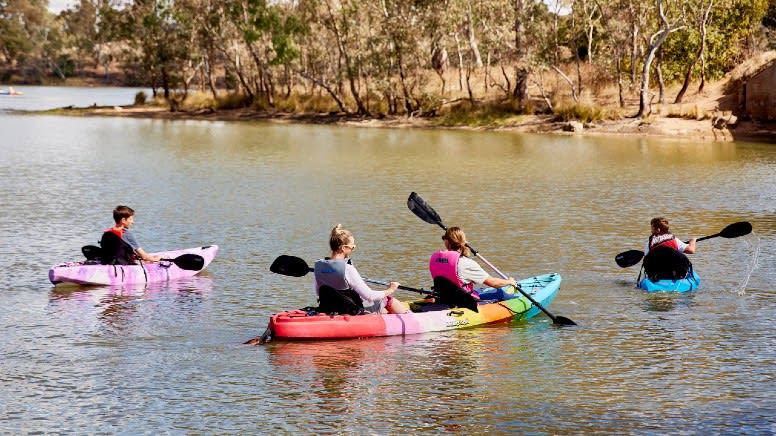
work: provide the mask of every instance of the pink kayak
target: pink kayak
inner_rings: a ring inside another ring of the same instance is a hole
[[[89,261],[69,262],[53,266],[49,271],[49,279],[54,285],[65,284],[88,285],[114,285],[159,282],[174,280],[192,276],[204,270],[215,257],[219,248],[217,244],[199,247],[153,253],[164,258],[159,262],[144,262],[134,265],[103,265],[96,261]],[[194,258],[199,262],[191,262]]]

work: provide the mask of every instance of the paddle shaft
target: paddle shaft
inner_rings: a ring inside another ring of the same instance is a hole
[[[418,289],[405,286],[399,284],[398,289],[414,292],[427,295],[436,295],[432,292],[424,289]],[[391,285],[389,282],[378,280],[365,278],[361,277],[367,282],[387,286]]]
[[[435,295],[433,292],[422,289],[418,289],[409,287],[402,285],[398,285],[398,289],[429,295]],[[390,284],[389,282],[362,277],[363,280],[370,283],[383,285],[388,287]],[[308,268],[309,272],[314,272],[314,268]]]
[[[552,314],[526,292],[522,288],[519,284],[516,284],[515,288],[535,306],[543,312],[549,317],[550,317],[555,324],[576,325],[576,323],[565,317],[558,317]],[[480,254],[470,245],[467,242],[466,245],[472,253],[486,264],[497,274],[503,279],[508,279],[508,277]],[[443,229],[447,232],[447,227],[440,221],[435,222]]]

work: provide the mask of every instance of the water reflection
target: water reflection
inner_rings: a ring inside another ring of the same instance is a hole
[[[0,173],[0,283],[4,283],[0,351],[0,406],[13,421],[2,426],[10,433],[152,433],[161,428],[172,433],[351,433],[355,434],[526,433],[765,433],[776,403],[773,370],[776,354],[773,338],[776,283],[774,198],[776,150],[771,146],[621,138],[562,137],[506,133],[364,129],[239,123],[183,123],[127,119],[40,117],[1,114]],[[340,221],[359,236],[358,266],[365,276],[399,281],[416,287],[429,286],[428,255],[440,246],[441,229],[421,222],[405,207],[408,193],[419,192],[450,225],[462,226],[481,253],[508,274],[521,278],[556,270],[564,276],[564,285],[549,310],[576,320],[580,328],[556,329],[542,314],[528,322],[408,337],[322,343],[274,343],[267,347],[240,347],[239,342],[263,330],[271,313],[310,304],[314,299],[308,278],[296,279],[271,274],[267,268],[278,254],[292,254],[311,261],[326,252],[329,229]],[[78,248],[93,241],[118,201],[136,208],[143,243],[156,250],[218,242],[224,248],[204,276],[151,287],[52,289],[45,275],[49,266],[79,257]],[[688,296],[651,295],[634,288],[637,268],[621,269],[614,262],[615,253],[643,247],[650,217],[666,214],[682,238],[713,234],[734,221],[751,221],[759,237],[704,240],[691,260],[702,279],[701,289]]]
[[[141,323],[149,319],[164,320],[170,324],[176,316],[188,316],[193,312],[208,298],[214,282],[207,274],[201,274],[196,276],[175,281],[146,284],[115,286],[64,286],[52,287],[49,296],[49,310],[52,315],[78,319],[83,323],[93,318],[100,323],[100,330],[108,333],[121,335],[128,334],[136,334],[149,329]]]
[[[665,292],[647,293],[642,290],[638,290],[645,294],[644,309],[649,312],[668,312],[677,308],[687,309],[692,307],[693,292],[683,293]]]

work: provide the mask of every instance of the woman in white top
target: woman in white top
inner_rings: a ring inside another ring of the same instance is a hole
[[[329,244],[332,251],[329,257],[316,261],[315,268],[314,288],[317,296],[321,286],[328,285],[337,290],[351,289],[357,293],[361,299],[365,310],[375,313],[408,313],[410,308],[392,295],[399,286],[399,282],[390,282],[389,287],[382,291],[377,291],[370,288],[366,283],[350,260],[351,255],[356,248],[355,239],[352,233],[339,224],[332,229]]]

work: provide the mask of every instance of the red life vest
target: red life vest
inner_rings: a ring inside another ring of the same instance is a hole
[[[123,239],[123,229],[112,227],[110,228],[105,230],[105,232],[110,232],[118,236],[118,237]]]
[[[461,255],[458,251],[444,250],[433,253],[429,261],[429,269],[433,279],[440,276],[446,278],[459,287],[472,294],[476,297],[480,296],[474,289],[474,282],[464,284],[457,273],[457,265]]]
[[[672,248],[675,250],[679,251],[679,245],[674,235],[672,234],[665,234],[661,235],[655,236],[650,236],[649,241],[649,249],[651,250],[658,246],[664,246]]]

